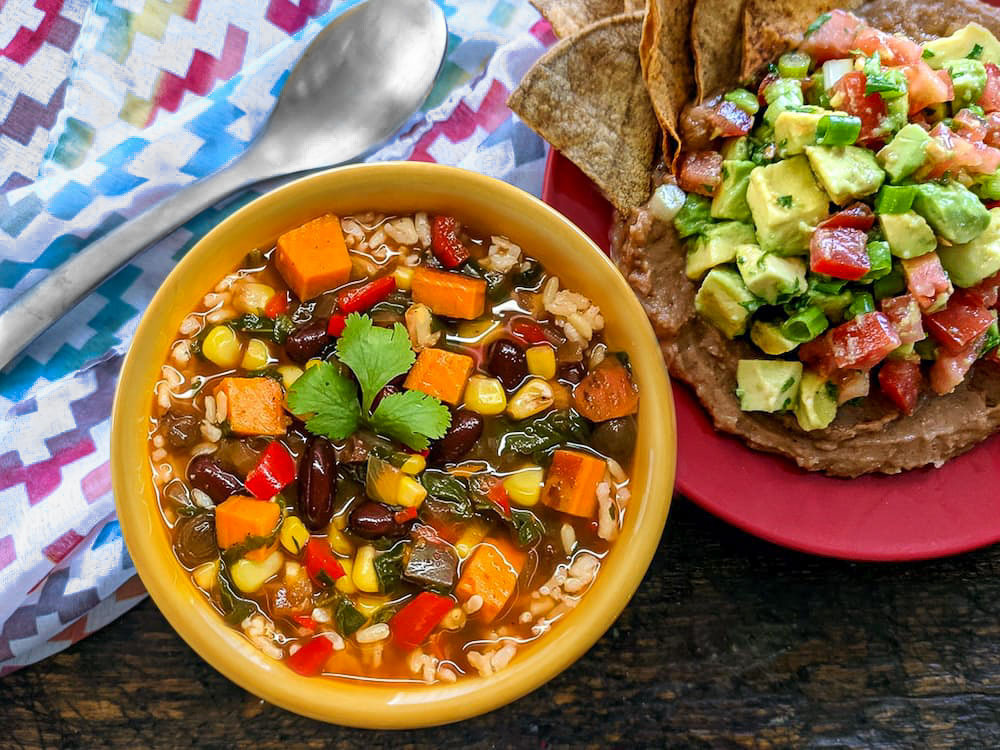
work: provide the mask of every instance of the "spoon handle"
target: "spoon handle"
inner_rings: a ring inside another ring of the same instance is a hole
[[[257,180],[241,159],[221,171],[190,184],[83,248],[70,259],[53,270],[47,277],[20,296],[0,314],[0,369],[4,368],[31,342],[108,278],[148,246],[177,228],[207,207]]]

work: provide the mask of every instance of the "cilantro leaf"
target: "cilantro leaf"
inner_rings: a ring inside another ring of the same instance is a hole
[[[352,313],[348,318],[344,329],[337,343],[336,352],[338,359],[350,368],[356,376],[361,387],[363,405],[366,413],[370,412],[372,401],[381,389],[396,377],[409,371],[416,360],[406,329],[398,323],[391,329],[374,326],[370,317]]]
[[[307,419],[306,426],[312,432],[336,440],[344,439],[357,430],[360,423],[360,411],[355,385],[329,362],[323,362],[307,369],[289,389],[287,395],[288,408],[298,416],[312,415]]]
[[[387,396],[380,401],[370,420],[371,425],[377,432],[397,440],[414,450],[425,450],[429,444],[428,438],[436,439],[444,436],[450,424],[451,416],[448,408],[438,400],[418,391],[406,391]]]

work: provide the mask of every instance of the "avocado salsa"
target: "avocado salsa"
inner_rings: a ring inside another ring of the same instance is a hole
[[[842,403],[869,396],[873,371],[880,390],[903,414],[913,414],[926,382],[935,395],[953,392],[979,358],[1000,362],[996,306],[1000,272],[1000,43],[986,28],[972,22],[951,35],[922,44],[874,29],[849,12],[825,13],[807,28],[803,43],[771,65],[754,93],[744,87],[729,91],[693,109],[718,148],[682,153],[676,181],[658,186],[648,207],[657,218],[670,221],[687,244],[685,274],[699,285],[694,304],[698,314],[730,339],[747,338],[762,356],[738,361],[736,394],[742,411],[791,412],[804,431],[828,428]]]

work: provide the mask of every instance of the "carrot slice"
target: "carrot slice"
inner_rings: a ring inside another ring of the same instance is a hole
[[[541,502],[560,512],[586,518],[594,518],[597,506],[597,488],[606,471],[606,462],[591,455],[577,451],[559,449],[554,452],[553,457],[541,495]]]
[[[216,537],[220,549],[226,549],[241,544],[251,537],[267,537],[274,531],[281,513],[280,505],[272,502],[260,501],[248,496],[234,495],[216,507],[215,514]],[[257,548],[246,553],[245,557],[250,560],[260,561],[271,555],[274,545]]]
[[[227,400],[227,420],[232,431],[241,435],[284,435],[287,428],[283,407],[283,389],[277,381],[267,377],[247,378],[225,377],[215,389],[215,394],[224,393]]]
[[[309,300],[329,289],[345,283],[350,279],[351,263],[338,217],[328,213],[278,237],[275,263],[281,275],[301,301]]]
[[[480,317],[484,314],[487,285],[485,281],[454,273],[445,272],[421,267],[414,271],[411,284],[411,292],[415,302],[425,304],[436,314],[447,317],[472,320]]]
[[[441,349],[430,348],[422,350],[404,382],[404,387],[411,390],[418,390],[444,402],[456,405],[461,401],[468,380],[474,367],[474,361],[471,357]]]
[[[463,567],[462,574],[455,590],[460,601],[465,602],[475,595],[482,597],[483,603],[476,615],[487,622],[493,621],[502,610],[516,589],[517,581],[526,559],[525,553],[504,540],[497,538],[488,538],[479,544]]]
[[[587,419],[596,422],[606,421],[636,413],[639,399],[637,390],[628,371],[616,357],[609,357],[579,383],[574,390],[574,405],[577,411]]]

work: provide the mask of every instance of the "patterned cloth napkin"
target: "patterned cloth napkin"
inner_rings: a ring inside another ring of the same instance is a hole
[[[0,310],[82,246],[184,185],[221,167],[244,149],[269,112],[289,70],[316,32],[355,0],[0,0]],[[119,368],[143,309],[172,266],[208,228],[273,185],[263,185],[214,206],[148,250],[102,286],[28,349],[0,380],[0,676],[53,654],[115,619],[146,596],[127,553],[114,511],[109,468],[110,409]],[[448,163],[496,176],[539,194],[546,146],[504,107],[508,92],[553,39],[549,27],[524,0],[438,0],[449,20],[448,58],[424,109],[368,160],[410,159]]]

